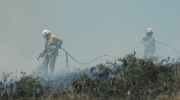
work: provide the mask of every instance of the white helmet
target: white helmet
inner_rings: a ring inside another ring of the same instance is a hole
[[[47,30],[44,30],[42,33],[43,38],[44,37],[51,32]]]
[[[146,33],[155,33],[151,30],[153,29],[149,27],[149,28],[146,29]]]

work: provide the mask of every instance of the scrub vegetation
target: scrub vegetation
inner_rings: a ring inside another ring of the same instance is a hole
[[[37,74],[28,75],[24,74],[19,80],[12,80],[12,79],[8,81],[9,74],[3,75],[3,79],[0,83],[0,98],[4,100],[48,100],[148,100],[176,100],[179,93],[180,85],[180,64],[179,59],[175,60],[169,57],[160,61],[156,57],[147,59],[145,58],[136,58],[135,53],[130,54],[121,59],[117,59],[118,63],[108,61],[104,64],[99,64],[88,69],[84,70],[78,69],[74,69],[74,71],[70,73],[64,73],[60,75],[56,75],[52,77],[48,77]]]

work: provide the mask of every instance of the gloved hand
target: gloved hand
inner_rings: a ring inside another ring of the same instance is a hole
[[[45,50],[41,53],[41,57],[44,57],[45,53],[46,55],[46,50]]]

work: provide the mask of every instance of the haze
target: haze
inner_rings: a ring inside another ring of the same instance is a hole
[[[44,43],[45,39],[42,38],[41,34],[44,29],[47,29],[56,35],[61,37],[63,41],[62,47],[66,50],[79,61],[83,62],[87,62],[95,58],[105,54],[119,57],[123,57],[131,52],[139,42],[145,35],[145,30],[147,27],[151,27],[155,33],[153,35],[156,40],[178,49],[173,49],[156,43],[157,49],[155,55],[164,58],[169,56],[177,59],[180,55],[179,46],[180,46],[179,42],[180,32],[179,28],[180,18],[179,7],[180,1],[178,0],[161,0],[157,1],[145,0],[0,0],[0,64],[0,68],[1,72],[6,71],[8,72],[17,70],[31,72],[36,67],[40,65],[42,59],[32,64],[32,63],[44,49]],[[88,65],[82,65],[78,64],[69,58],[70,69],[76,68],[91,67],[107,60],[116,60],[113,58],[104,57]],[[61,50],[59,50],[59,56],[57,57],[56,72],[66,71],[66,62],[65,53]],[[141,45],[136,48],[137,56],[142,57],[144,46]]]

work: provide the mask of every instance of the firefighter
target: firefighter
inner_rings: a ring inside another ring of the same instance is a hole
[[[42,33],[42,36],[46,39],[45,44],[45,48],[43,56],[42,65],[43,73],[48,74],[48,64],[50,68],[50,74],[53,74],[55,69],[55,66],[56,58],[58,55],[58,49],[60,49],[63,41],[62,41],[60,37],[57,36],[52,34],[50,31],[46,30],[45,29]]]
[[[145,36],[141,42],[142,43],[143,43],[145,47],[144,52],[144,57],[147,58],[153,57],[155,52],[156,48],[155,40],[152,35],[153,35],[154,31],[153,33],[152,28],[147,28],[146,31],[146,38]]]

